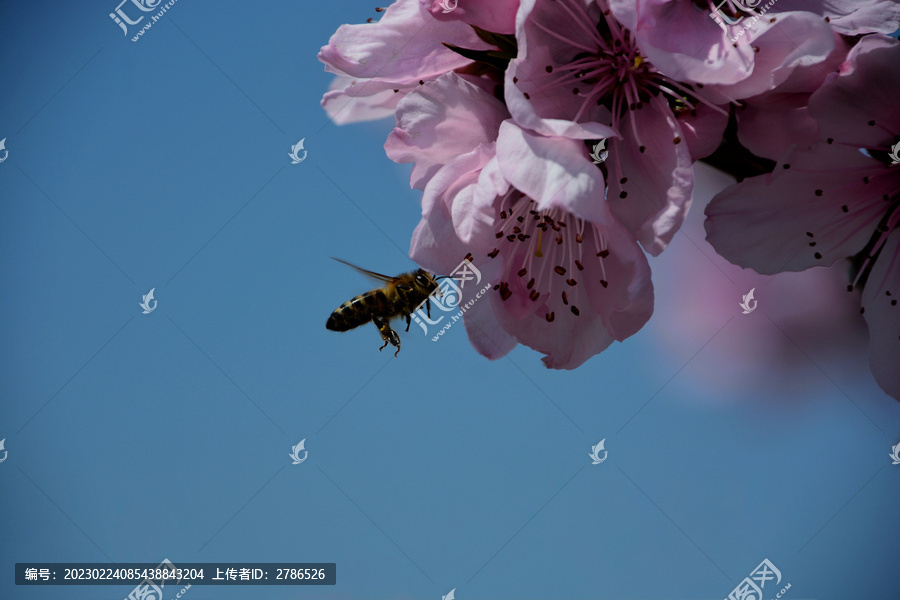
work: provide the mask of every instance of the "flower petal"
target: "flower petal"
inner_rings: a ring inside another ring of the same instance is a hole
[[[509,116],[501,101],[452,72],[443,75],[433,82],[420,86],[405,96],[396,107],[397,124],[384,144],[387,157],[398,163],[415,162],[411,177],[412,188],[423,189],[429,180],[440,167],[460,155],[469,152],[479,145],[496,141],[500,123]]]
[[[321,103],[329,117],[335,124],[342,125],[348,123],[380,119],[393,115],[399,101],[404,96],[393,91],[392,84],[359,79],[343,76],[336,76],[332,82],[328,91],[323,97]]]
[[[850,52],[840,75],[836,75],[811,96],[809,103],[810,114],[819,120],[820,136],[860,146],[875,147],[893,144],[895,135],[900,135],[900,114],[896,107],[900,90],[900,41],[883,35],[871,35],[863,38]]]
[[[560,208],[591,222],[605,222],[609,217],[603,202],[605,186],[602,171],[587,158],[587,150],[582,141],[556,137],[545,137],[530,133],[508,120],[501,125],[497,146],[497,154],[500,169],[504,177],[510,184],[535,201],[541,209]]]
[[[709,86],[707,90],[711,95],[720,92],[729,98],[736,99],[759,95],[774,88],[786,80],[796,67],[809,66],[825,61],[835,48],[834,34],[826,22],[812,13],[790,12],[766,16],[758,21],[748,18],[745,27],[747,43],[754,47],[753,69],[749,76],[733,84]]]
[[[375,23],[341,25],[332,36],[328,44],[321,49],[318,57],[329,72],[360,78],[374,78],[395,83],[413,85],[420,80],[428,80],[472,62],[441,44],[445,42],[472,49],[487,49],[487,45],[479,39],[470,26],[460,21],[436,21],[417,0],[398,0],[387,8],[381,19]]]
[[[492,0],[488,2],[447,0],[422,0],[434,18],[444,20],[452,20],[456,19],[490,32],[505,34],[515,34],[515,24],[516,14],[519,4],[519,0]],[[444,4],[456,7],[445,13]]]
[[[891,33],[900,28],[900,5],[894,0],[824,0],[791,0],[791,10],[807,11],[824,17],[828,17],[831,25],[837,32],[850,36],[871,32]]]
[[[698,82],[705,84],[733,84],[746,78],[753,72],[754,52],[747,43],[733,44],[730,34],[724,31],[711,19],[708,11],[696,9],[692,2],[680,0],[646,0],[642,2],[631,0],[610,0],[609,5],[615,17],[634,33],[642,54],[664,74],[677,80]]]
[[[758,156],[778,160],[795,144],[801,149],[808,148],[820,139],[817,121],[808,112],[808,103],[812,93],[822,85],[829,74],[837,71],[845,60],[850,49],[841,36],[834,34],[835,48],[826,60],[811,66],[799,65],[785,81],[770,91],[747,99],[736,115],[738,123],[738,137],[741,144]]]
[[[828,266],[838,260],[859,253],[869,240],[886,207],[881,197],[896,188],[896,178],[879,177],[887,167],[851,148],[821,143],[808,152],[791,151],[773,173],[750,178],[719,193],[706,208],[707,239],[719,254],[731,262],[764,274],[801,270],[814,266]]]
[[[863,315],[868,325],[870,338],[869,351],[870,366],[877,382],[889,394],[900,401],[900,303],[900,229],[895,229],[889,236],[875,262],[864,288],[862,296]]]
[[[634,111],[633,132],[628,132],[624,140],[612,140],[609,157],[606,162],[609,173],[609,202],[613,213],[635,236],[647,252],[656,256],[663,250],[680,227],[690,206],[693,187],[692,156],[688,147],[684,142],[681,127],[664,101],[655,97],[638,110]]]

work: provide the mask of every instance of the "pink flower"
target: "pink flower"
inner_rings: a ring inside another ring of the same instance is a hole
[[[545,354],[544,363],[551,368],[573,369],[617,340],[621,341],[638,331],[652,314],[653,295],[648,262],[633,236],[617,221],[602,198],[605,185],[602,173],[588,158],[583,144],[577,140],[536,135],[507,120],[500,127],[495,156],[491,157],[493,147],[483,145],[441,168],[426,186],[423,202],[423,219],[412,238],[411,257],[427,268],[446,270],[470,252],[476,265],[496,283],[488,302],[476,303],[477,313],[466,316],[466,327],[475,349],[492,359],[504,355],[517,341]]]
[[[727,120],[727,111],[706,100],[701,93],[662,74],[642,53],[633,34],[610,13],[605,0],[522,0],[517,22],[518,54],[506,71],[505,96],[511,114],[519,124],[543,135],[592,140],[609,137],[609,154],[604,166],[608,173],[608,203],[613,213],[652,255],[660,254],[675,233],[689,209],[693,184],[691,162],[715,150]]]
[[[390,115],[402,95],[427,81],[432,81],[442,74],[469,65],[472,61],[445,47],[444,42],[471,49],[483,49],[490,48],[475,33],[471,26],[459,20],[441,21],[434,19],[420,0],[397,0],[376,23],[341,25],[317,56],[325,65],[326,70],[342,76],[323,97],[322,104],[329,116],[338,124]]]
[[[822,140],[806,152],[795,149],[783,158],[772,174],[751,178],[717,195],[707,209],[707,238],[721,255],[732,262],[766,274],[830,265],[843,258],[856,257],[854,286],[862,287],[861,308],[870,330],[870,365],[877,381],[889,394],[900,399],[900,260],[900,160],[895,164],[888,153],[900,151],[900,115],[895,106],[900,90],[900,41],[885,36],[874,35],[863,37],[851,51],[846,61],[809,100],[809,114],[816,119]]]

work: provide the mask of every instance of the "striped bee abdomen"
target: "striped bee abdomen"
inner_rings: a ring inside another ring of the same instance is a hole
[[[394,313],[394,308],[383,289],[376,289],[357,296],[338,307],[330,316],[326,324],[327,329],[337,331],[346,331],[357,327],[371,321],[373,316],[380,316],[385,317]]]

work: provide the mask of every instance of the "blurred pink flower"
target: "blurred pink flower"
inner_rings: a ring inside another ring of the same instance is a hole
[[[490,47],[475,34],[471,26],[459,20],[441,21],[434,19],[422,0],[399,0],[386,9],[381,19],[374,23],[341,25],[317,56],[325,65],[326,70],[339,76],[322,99],[322,105],[334,122],[340,124],[390,116],[402,96],[410,90],[447,72],[469,65],[472,61],[445,47],[444,42],[471,49],[485,49]]]
[[[784,157],[772,174],[751,178],[718,194],[707,208],[706,236],[720,254],[733,263],[752,268],[761,273],[802,270],[817,265],[828,266],[843,258],[858,256],[857,275],[850,288],[862,286],[862,311],[870,330],[870,366],[880,386],[900,400],[900,278],[900,163],[893,163],[888,153],[900,143],[900,114],[894,106],[900,93],[900,41],[886,36],[876,35],[863,37],[851,51],[839,74],[833,74],[809,100],[809,114],[816,119],[822,140],[805,153],[796,149]]]
[[[496,148],[484,145],[442,167],[426,186],[423,202],[423,219],[412,238],[411,257],[426,268],[448,271],[448,265],[471,251],[475,263],[498,282],[489,302],[475,304],[480,312],[466,316],[466,327],[475,348],[490,359],[504,355],[516,341],[545,354],[544,363],[551,368],[573,369],[617,340],[623,340],[638,331],[652,314],[653,295],[649,266],[634,237],[617,221],[602,198],[605,187],[602,172],[587,159],[581,141],[558,137],[545,137],[526,131],[508,119],[500,127]]]
[[[633,34],[611,14],[605,0],[523,0],[517,19],[518,54],[506,71],[505,96],[510,112],[517,123],[540,134],[588,140],[609,139],[609,159],[603,164],[608,173],[608,203],[615,217],[630,230],[648,252],[655,255],[662,251],[675,234],[689,208],[693,184],[691,165],[694,160],[714,151],[727,122],[727,111],[706,100],[702,93],[662,74],[641,51]]]
[[[864,355],[866,343],[865,323],[858,313],[859,296],[846,293],[846,269],[844,265],[768,276],[731,264],[704,242],[703,210],[714,195],[734,182],[734,178],[701,163],[695,166],[696,187],[693,209],[672,245],[659,257],[651,260],[656,296],[666,299],[655,304],[654,317],[642,333],[655,336],[651,345],[659,354],[647,360],[692,362],[679,376],[696,400],[711,403],[776,401],[783,404],[786,395],[796,402],[808,402],[823,377],[819,367],[843,387],[860,377],[871,378]],[[739,303],[750,290],[755,289],[754,312],[745,315]]]

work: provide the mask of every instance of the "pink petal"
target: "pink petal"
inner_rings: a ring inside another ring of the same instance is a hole
[[[522,129],[509,120],[501,124],[497,147],[497,154],[500,170],[510,184],[535,201],[541,209],[560,208],[591,222],[603,222],[609,218],[602,200],[605,187],[603,175],[599,168],[587,159],[587,151],[582,141],[563,138],[539,136]]]
[[[863,315],[868,325],[870,338],[869,351],[870,366],[876,380],[883,389],[894,398],[900,400],[900,303],[900,230],[895,229],[889,236],[868,277],[862,296]]]
[[[747,99],[741,109],[736,112],[738,123],[738,137],[741,143],[754,154],[777,160],[795,144],[801,149],[809,147],[819,139],[818,124],[808,111],[809,98],[824,82],[829,74],[837,71],[846,58],[850,48],[840,35],[834,34],[835,48],[826,60],[811,66],[798,66],[785,81],[769,92]]]
[[[820,136],[859,146],[888,148],[894,141],[894,137],[900,134],[900,113],[897,109],[897,104],[900,99],[900,41],[886,36],[873,35],[865,37],[851,50],[840,75],[836,75],[809,98],[809,113],[819,120]]]
[[[606,164],[609,171],[609,202],[613,213],[635,236],[647,252],[657,255],[663,250],[679,228],[690,206],[693,187],[692,158],[687,144],[683,142],[683,132],[666,103],[658,97],[654,97],[640,109],[634,112],[634,130],[625,132],[625,140],[613,140]]]
[[[777,160],[795,145],[801,150],[809,148],[819,140],[818,123],[807,112],[808,95],[795,94],[770,100],[766,104],[748,105],[747,110],[738,110],[738,140],[755,155]]]
[[[549,323],[544,319],[529,315],[522,318],[516,318],[501,307],[502,301],[497,294],[491,294],[490,298],[495,314],[503,329],[513,333],[517,341],[547,355],[542,360],[547,368],[562,369],[573,369],[578,367],[590,358],[606,349],[614,340],[605,328],[600,317],[592,313],[577,319],[568,319],[563,323],[557,322]]]
[[[508,354],[517,344],[517,340],[503,328],[494,311],[491,301],[491,296],[497,295],[490,289],[479,298],[474,298],[485,285],[499,281],[499,265],[493,262],[477,265],[482,274],[482,281],[476,286],[468,286],[462,289],[464,304],[475,299],[475,303],[464,314],[464,322],[470,342],[479,353],[491,360],[495,360]]]
[[[727,125],[728,119],[727,109],[720,111],[700,102],[694,111],[686,111],[678,116],[678,121],[681,128],[683,139],[687,144],[692,160],[697,160],[710,155],[717,149],[722,140],[722,136]]]
[[[609,5],[615,17],[634,33],[643,54],[657,68],[666,75],[680,81],[692,81],[707,84],[732,84],[747,78],[753,70],[754,52],[745,41],[734,46],[730,35],[714,23],[707,10],[698,10],[690,0],[646,0],[642,2],[631,0],[610,0]]]
[[[608,286],[599,285],[599,280],[590,279],[586,281],[594,310],[601,314],[606,328],[615,339],[621,341],[633,335],[643,327],[653,313],[654,295],[650,267],[646,257],[629,232],[617,223],[601,229],[610,253],[603,261],[603,279],[608,282]]]
[[[828,266],[838,260],[858,253],[869,240],[885,210],[882,194],[891,193],[897,188],[896,178],[878,176],[885,172],[885,165],[850,148],[820,143],[808,152],[791,151],[773,173],[748,179],[719,193],[706,209],[706,237],[719,254],[731,262],[764,274],[801,270],[814,266]]]
[[[366,80],[361,80],[344,76],[336,76],[329,87],[330,91],[325,94],[321,103],[329,117],[335,124],[341,125],[354,122],[373,120],[387,117],[393,115],[397,105],[404,94],[394,92],[391,84]]]
[[[419,80],[428,80],[472,62],[444,46],[442,42],[473,49],[487,49],[487,45],[477,37],[470,26],[460,21],[439,21],[434,19],[417,0],[396,0],[377,23],[342,25],[320,51],[319,60],[325,64],[328,72],[360,78],[376,78],[398,84],[414,85]]]
[[[508,115],[503,103],[480,88],[451,72],[443,75],[433,82],[418,87],[406,95],[397,106],[397,125],[388,137],[384,147],[389,159],[399,163],[415,162],[411,177],[411,187],[424,189],[425,185],[439,168],[461,154],[469,152],[480,144],[492,142],[496,139],[500,124]]]
[[[472,199],[482,167],[490,161],[494,153],[493,145],[480,146],[471,152],[456,158],[437,172],[426,187],[422,199],[423,209],[422,218],[413,235],[409,257],[425,268],[437,273],[450,273],[469,252],[483,257],[491,248],[490,244],[493,233],[493,207],[479,207]],[[466,209],[461,217],[457,202]],[[454,224],[454,209],[458,223]]]
[[[493,33],[511,34],[515,33],[515,19],[520,0],[491,0],[487,1],[473,0],[463,0],[459,2],[455,0],[421,0],[435,19],[444,20],[459,20]],[[443,5],[456,6],[449,12],[445,12]]]
[[[728,85],[710,86],[707,91],[711,93],[720,92],[733,99],[755,96],[770,90],[785,81],[796,67],[812,65],[824,61],[835,48],[833,32],[825,21],[810,13],[791,12],[768,15],[753,24],[744,37],[753,47],[760,49],[754,53],[752,74],[738,82]]]
[[[900,28],[900,5],[894,0],[824,0],[792,0],[790,6],[791,10],[808,11],[829,18],[830,24],[837,32],[850,36],[871,32],[891,33]]]

